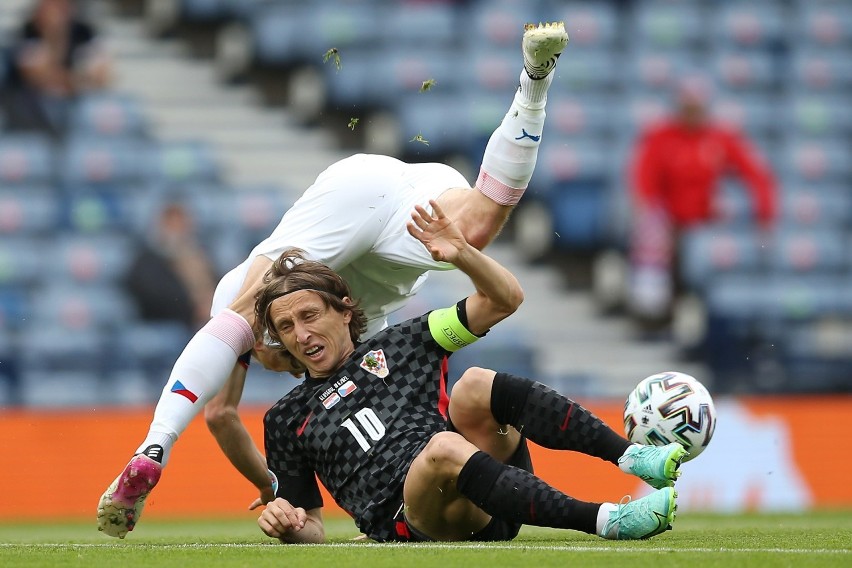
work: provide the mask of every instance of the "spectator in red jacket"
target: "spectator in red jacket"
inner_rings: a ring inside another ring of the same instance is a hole
[[[672,301],[678,292],[676,246],[678,236],[683,229],[713,221],[717,214],[715,199],[719,178],[727,174],[737,174],[752,194],[756,219],[762,226],[768,226],[775,216],[776,200],[774,179],[764,163],[741,133],[713,122],[707,112],[711,89],[706,81],[698,77],[689,77],[678,85],[675,99],[676,107],[672,116],[649,128],[639,139],[633,158],[631,176],[635,213],[630,255],[632,268],[629,303],[633,313],[641,323],[654,328],[667,324],[671,314]]]

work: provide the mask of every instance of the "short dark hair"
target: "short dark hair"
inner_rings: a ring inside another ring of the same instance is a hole
[[[353,312],[349,327],[350,338],[355,344],[366,329],[367,320],[362,308],[353,297],[349,286],[345,279],[323,263],[307,259],[303,250],[296,248],[290,248],[283,251],[263,278],[264,286],[256,293],[255,314],[256,320],[261,327],[261,332],[266,331],[273,340],[282,343],[270,314],[270,305],[278,298],[299,290],[308,290],[317,293],[322,299],[326,307],[341,313],[347,311]],[[344,301],[344,296],[350,300]]]

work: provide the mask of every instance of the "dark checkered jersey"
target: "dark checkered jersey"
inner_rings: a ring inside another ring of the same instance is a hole
[[[402,501],[402,485],[410,463],[435,433],[447,430],[446,413],[448,402],[446,390],[446,372],[449,353],[436,342],[429,330],[427,314],[381,331],[357,347],[342,368],[328,379],[307,379],[280,400],[265,415],[265,448],[269,468],[278,476],[279,484],[277,496],[307,510],[323,505],[315,477],[324,484],[339,505],[353,517],[359,529],[379,542],[388,538],[389,519],[396,513]]]

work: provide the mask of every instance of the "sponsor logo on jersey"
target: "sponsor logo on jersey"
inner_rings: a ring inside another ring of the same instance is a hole
[[[371,351],[365,355],[360,364],[360,367],[380,378],[384,378],[388,376],[389,372],[383,350],[382,349]]]
[[[171,392],[172,392],[185,397],[193,403],[195,403],[198,399],[198,395],[197,395],[188,389],[179,381],[175,381],[171,388]]]
[[[338,393],[341,397],[345,397],[352,393],[357,387],[353,381],[349,380],[338,388]]]
[[[336,392],[332,392],[329,396],[322,401],[323,406],[327,409],[329,409],[336,405],[341,400],[341,396]]]

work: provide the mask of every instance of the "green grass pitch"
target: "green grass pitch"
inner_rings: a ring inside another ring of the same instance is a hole
[[[446,543],[398,545],[350,542],[358,534],[351,520],[334,519],[327,522],[328,545],[278,545],[262,535],[251,519],[229,520],[144,521],[122,542],[97,533],[94,523],[41,524],[0,523],[0,567],[72,566],[211,568],[215,566],[276,567],[287,566],[356,568],[439,566],[443,568],[487,566],[491,568],[567,566],[598,567],[622,566],[675,567],[778,567],[852,566],[852,511],[833,511],[794,515],[738,515],[734,516],[683,514],[675,522],[675,529],[650,540],[635,542],[612,542],[575,532],[525,527],[515,541],[503,543]]]

